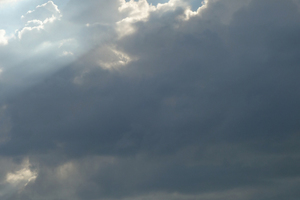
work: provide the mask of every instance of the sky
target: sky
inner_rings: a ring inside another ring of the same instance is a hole
[[[151,0],[109,0],[0,0],[0,200],[258,200],[298,200],[300,196],[300,78],[300,0]]]

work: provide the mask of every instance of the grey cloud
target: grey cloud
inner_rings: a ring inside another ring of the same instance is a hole
[[[39,173],[35,182],[29,183],[21,193],[16,193],[8,199],[161,199],[205,199],[209,200],[226,199],[297,199],[299,195],[299,119],[299,48],[298,36],[300,14],[294,1],[249,1],[238,4],[233,0],[221,1],[208,1],[207,7],[188,20],[183,19],[186,7],[179,5],[175,9],[151,11],[147,19],[132,23],[135,32],[118,40],[115,26],[109,26],[105,40],[98,44],[103,24],[120,20],[115,13],[119,5],[116,0],[110,3],[91,1],[84,3],[71,0],[68,18],[79,24],[100,23],[84,30],[82,34],[90,36],[88,42],[96,41],[96,45],[75,61],[33,87],[4,101],[7,108],[0,118],[10,119],[10,139],[0,146],[0,155],[8,157],[28,157]],[[119,63],[121,54],[133,59],[129,63],[110,69],[104,66],[108,63]],[[96,11],[105,5],[110,10],[98,15]],[[87,13],[81,19],[79,13]]]
[[[77,0],[73,0],[68,2],[65,9],[65,13],[66,17],[73,21],[71,22],[78,23],[86,24],[89,23],[91,24],[96,23],[100,23],[107,24],[117,22],[120,17],[118,11],[118,7],[120,4],[120,0],[104,1],[91,0],[83,1]]]

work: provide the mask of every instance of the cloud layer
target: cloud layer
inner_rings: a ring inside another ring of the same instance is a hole
[[[22,25],[12,34],[7,34],[7,30],[0,27],[0,167],[0,197],[5,200],[69,199],[80,200],[120,199],[149,200],[220,200],[295,199],[299,197],[300,172],[299,103],[300,99],[299,82],[300,45],[299,40],[300,23],[299,0],[277,0],[207,0],[200,4],[195,1],[173,0],[166,2],[140,0],[136,1],[115,0],[111,1],[87,0],[71,0],[62,8],[54,1],[33,4],[28,2],[32,8],[19,15]],[[201,6],[194,10],[195,5]]]

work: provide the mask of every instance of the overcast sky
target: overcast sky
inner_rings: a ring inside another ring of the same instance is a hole
[[[300,200],[300,12],[300,0],[162,0],[52,0],[0,0],[0,200],[283,200]]]

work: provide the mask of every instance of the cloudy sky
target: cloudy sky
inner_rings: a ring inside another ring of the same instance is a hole
[[[300,196],[300,0],[129,0],[0,0],[0,200],[7,200],[280,200],[284,199],[297,200]]]

